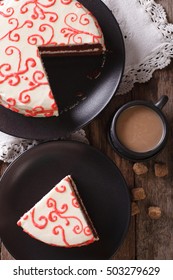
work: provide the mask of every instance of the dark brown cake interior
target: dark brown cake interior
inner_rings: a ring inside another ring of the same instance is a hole
[[[85,44],[79,45],[81,44],[76,45],[62,46],[42,46],[38,47],[41,56],[59,56],[74,55],[75,53],[75,56],[86,55],[98,55],[103,53],[103,47],[101,44],[97,43],[93,44]]]

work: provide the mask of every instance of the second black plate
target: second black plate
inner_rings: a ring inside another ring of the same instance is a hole
[[[6,133],[16,136],[30,139],[47,140],[56,139],[60,137],[64,137],[74,131],[82,127],[88,123],[102,111],[111,99],[116,91],[121,79],[124,67],[124,62],[125,58],[123,38],[117,22],[109,9],[99,0],[80,0],[80,2],[94,14],[98,21],[102,29],[105,39],[106,46],[108,51],[106,57],[99,56],[75,57],[44,58],[44,64],[49,77],[50,84],[61,113],[59,117],[43,118],[34,118],[28,117],[18,114],[0,106],[0,130]]]
[[[109,158],[94,148],[88,145],[80,143],[67,141],[59,141],[42,144],[26,152],[21,156],[10,166],[1,180],[0,185],[0,237],[11,254],[17,259],[109,259],[119,247],[127,232],[130,218],[130,199],[128,189],[123,177],[118,169]],[[89,245],[76,248],[66,248],[54,247],[43,243],[31,237],[24,232],[16,224],[19,218],[47,193],[52,187],[68,174],[71,174],[78,188],[79,193],[98,233],[100,240]]]

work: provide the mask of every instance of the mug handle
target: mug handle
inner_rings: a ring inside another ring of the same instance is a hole
[[[168,101],[168,96],[164,95],[154,104],[157,108],[162,109]]]

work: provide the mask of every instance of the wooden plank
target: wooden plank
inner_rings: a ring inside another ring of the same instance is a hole
[[[163,110],[168,119],[170,126],[170,133],[167,145],[160,155],[158,155],[155,159],[148,161],[149,172],[144,176],[135,176],[135,186],[142,186],[146,191],[147,195],[147,199],[139,203],[141,214],[137,216],[136,227],[136,259],[173,259],[173,205],[172,200],[173,178],[173,155],[172,142],[173,124],[172,120],[173,106],[173,82],[172,78],[173,62],[167,67],[160,71],[155,71],[153,78],[150,82],[143,85],[139,85],[134,88],[133,93],[135,97],[149,99],[151,98],[155,102],[161,95],[165,94],[169,96],[169,101]],[[164,178],[159,178],[154,175],[154,164],[157,162],[163,162],[168,166],[169,172],[168,176]],[[162,217],[158,220],[153,220],[148,217],[147,210],[149,206],[160,206],[162,213]],[[161,0],[156,2],[158,2],[164,6],[168,15],[168,19],[173,22],[173,9],[172,2],[167,0]]]
[[[140,99],[157,101],[161,95],[166,94],[169,96],[169,103],[165,106],[164,111],[170,123],[172,124],[172,112],[173,99],[172,94],[173,89],[172,72],[171,74],[173,64],[163,70],[155,72],[154,77],[150,82],[143,84],[136,84],[132,92],[124,96],[116,96],[103,113],[93,122],[88,126],[90,143],[104,152],[117,164],[124,176],[130,188],[131,187],[135,187],[143,186],[147,194],[147,199],[138,203],[140,208],[141,214],[131,220],[131,223],[128,234],[123,244],[117,253],[115,254],[114,259],[173,259],[173,246],[171,246],[173,242],[173,221],[171,220],[173,207],[171,199],[171,191],[173,183],[171,172],[173,169],[173,163],[172,161],[173,155],[171,143],[172,143],[172,125],[170,129],[170,136],[167,146],[161,154],[154,160],[149,161],[148,165],[149,169],[149,173],[144,176],[134,176],[130,162],[122,159],[112,151],[106,139],[107,125],[113,112],[121,105],[132,99]],[[168,177],[160,179],[156,178],[154,174],[154,163],[157,161],[165,162],[169,167],[170,173]],[[162,218],[158,221],[154,221],[149,218],[147,214],[147,208],[151,205],[159,205],[161,208],[163,213]],[[173,7],[171,1],[165,0],[156,1],[163,5],[168,13],[168,20],[173,22]]]
[[[173,168],[172,127],[173,87],[172,73],[173,63],[166,69],[161,71],[157,71],[154,75],[154,78],[146,86],[138,87],[138,93],[141,97],[148,94],[152,88],[152,93],[154,101],[155,100],[160,97],[163,93],[169,95],[169,101],[163,110],[169,120],[170,126],[170,133],[168,142],[164,150],[154,159],[148,162],[149,171],[147,175],[143,176],[136,176],[135,181],[135,185],[144,187],[147,194],[147,200],[139,202],[141,213],[137,218],[136,230],[137,234],[136,238],[137,242],[137,250],[136,254],[138,259],[173,259],[173,205],[172,200],[173,178],[172,172]],[[154,163],[159,162],[165,163],[168,166],[169,172],[168,176],[161,178],[156,177],[154,173]],[[161,207],[162,213],[161,219],[157,220],[151,220],[146,213],[149,206],[157,206]]]

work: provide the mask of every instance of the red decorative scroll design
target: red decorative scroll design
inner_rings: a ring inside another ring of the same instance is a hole
[[[35,117],[39,115],[44,115],[45,117],[49,117],[53,116],[55,111],[57,111],[57,106],[53,106],[56,104],[54,104],[50,107],[52,107],[52,111],[51,109],[45,109],[45,108],[41,106],[37,106],[35,107],[31,110],[26,109],[25,112],[25,116]]]
[[[79,243],[71,245],[66,242],[66,246],[70,248],[76,247],[80,247],[84,245],[88,245],[94,242],[95,240],[95,239],[92,235],[91,239],[88,240],[81,243]],[[58,245],[52,243],[49,245],[53,246],[57,246]],[[58,229],[57,230],[58,232]]]
[[[53,208],[53,211],[50,212],[48,216],[49,221],[54,222],[58,220],[58,217],[61,218],[61,215],[67,212],[68,208],[68,205],[67,204],[63,204],[58,210],[57,205],[57,204],[55,200],[53,198],[49,198],[47,201],[47,207],[49,208]],[[67,219],[66,221],[66,225],[69,225],[69,221]]]
[[[55,191],[59,193],[64,193],[66,190],[66,186],[64,185],[58,185],[55,187]]]
[[[68,226],[70,225],[70,221],[71,219],[75,219],[76,220],[78,224],[75,225],[73,229],[73,231],[75,234],[79,234],[83,231],[86,236],[88,236],[88,227],[84,229],[81,221],[78,217],[72,216],[63,216],[67,211],[68,210],[68,206],[67,204],[63,204],[60,209],[57,208],[57,204],[55,200],[53,198],[49,198],[47,201],[47,205],[49,208],[53,208],[53,211],[50,212],[48,216],[48,220],[51,222],[57,222],[59,218],[60,219],[64,219],[65,221],[66,226]],[[70,246],[66,238],[65,231],[64,227],[60,225],[57,225],[53,228],[52,233],[55,235],[57,235],[61,233],[63,242],[65,243],[65,245],[69,247]]]
[[[32,78],[32,81],[29,82],[29,86],[31,86],[29,88],[24,90],[21,92],[20,92],[19,96],[19,100],[20,102],[25,104],[30,102],[30,98],[31,99],[29,94],[27,93],[31,91],[32,91],[42,85],[48,85],[48,82],[41,82],[41,81],[45,76],[45,74],[43,72],[39,71],[35,71]]]
[[[0,104],[7,108],[8,109],[12,110],[13,111],[18,113],[20,111],[15,107],[16,105],[16,100],[12,98],[8,98],[5,103],[3,102],[2,97],[0,94]]]
[[[15,10],[11,7],[10,7],[6,9],[6,12],[1,12],[0,10],[0,16],[2,16],[6,18],[11,17],[13,15],[14,11]],[[0,6],[4,6],[2,5],[0,4]]]
[[[11,86],[15,86],[20,83],[21,77],[21,75],[25,74],[28,71],[31,66],[32,68],[36,66],[36,61],[32,58],[28,58],[25,63],[25,66],[22,70],[21,63],[21,52],[18,48],[13,46],[8,46],[10,47],[6,48],[5,53],[8,55],[13,55],[16,50],[18,54],[17,58],[18,56],[17,70],[15,71],[11,71],[13,67],[9,64],[2,64],[0,67],[0,83],[1,85],[4,81],[8,80],[8,84]],[[30,95],[26,93],[32,90],[33,90],[41,85],[46,84],[48,84],[39,81],[44,78],[44,74],[40,71],[35,71],[33,75],[33,81],[30,81],[29,84],[30,88],[26,89],[19,93],[19,101],[25,104],[29,102],[30,102]],[[7,100],[9,108],[14,109],[12,110],[17,112],[17,109],[14,108],[15,104],[16,106],[16,101],[12,98],[10,98]]]
[[[92,232],[89,226],[87,226],[84,228],[84,232],[86,236],[88,236],[92,235]]]
[[[57,45],[57,43],[52,41],[54,37],[54,30],[52,26],[48,24],[42,24],[41,26],[40,24],[38,31],[42,32],[43,33],[49,29],[51,34],[50,33],[50,37],[46,42],[45,39],[39,34],[34,34],[30,36],[29,36],[27,40],[29,44],[34,45],[40,46],[49,45]]]
[[[23,219],[26,220],[27,220],[29,216],[28,215],[27,213],[26,215],[24,215]]]
[[[66,213],[68,209],[68,205],[67,204],[63,204],[60,209],[57,208],[57,204],[55,200],[53,198],[49,198],[47,202],[47,206],[50,208],[53,208],[53,211],[50,212],[49,215],[48,219],[52,222],[59,220],[57,219],[59,218],[64,219],[66,223],[66,226],[70,225],[70,221],[71,219],[76,220],[77,224],[74,226],[73,231],[76,234],[80,234],[84,230],[82,222],[78,217],[74,216],[63,216],[65,215],[62,215]],[[88,235],[87,231],[83,233],[86,235]]]
[[[56,102],[55,104],[55,100],[51,106],[53,112],[56,111],[58,111],[58,108]],[[54,100],[54,98],[51,90],[48,95],[50,99]]]
[[[27,20],[20,26],[19,27],[19,22],[17,18],[10,18],[8,21],[10,27],[11,24],[11,28],[13,28],[9,30],[11,31],[9,31],[2,37],[0,39],[1,40],[7,37],[8,37],[9,40],[14,42],[18,42],[20,40],[20,36],[18,32],[21,29],[25,26],[28,28],[32,28],[33,26],[33,22],[29,20]]]
[[[102,35],[96,35],[90,32],[78,29],[77,29],[74,27],[73,26],[74,23],[78,22],[79,25],[84,26],[84,25],[86,26],[90,24],[89,14],[85,13],[81,15],[80,16],[75,13],[70,13],[65,17],[64,22],[67,27],[61,29],[61,33],[65,35],[63,36],[68,38],[68,42],[69,44],[72,42],[78,44],[82,44],[82,36],[84,35],[91,36],[92,38],[93,43],[97,43],[100,41],[98,40],[102,38]]]
[[[53,104],[51,106],[52,109],[45,109],[45,108],[41,106],[37,106],[35,107],[31,110],[26,109],[25,111],[25,115],[27,116],[31,116],[34,117],[41,114],[42,115],[44,115],[46,117],[50,117],[54,115],[54,112],[58,110],[58,108],[55,102],[53,102]],[[53,99],[51,91],[48,93],[48,97],[51,99]]]
[[[77,199],[74,193],[73,192],[71,193],[72,199],[72,204],[75,208],[79,208],[79,204]]]
[[[38,219],[38,221],[36,221],[35,216],[35,208],[33,208],[30,213],[31,213],[31,217],[33,225],[37,228],[42,230],[43,229],[46,227],[48,223],[48,219],[44,216],[40,216]]]
[[[69,243],[67,242],[65,234],[65,231],[63,227],[59,225],[59,226],[54,227],[53,230],[53,234],[55,235],[59,235],[59,234],[61,230],[62,239],[64,243],[67,247],[71,247]]]
[[[61,0],[61,3],[65,5],[69,5],[72,1],[73,0]]]
[[[22,14],[23,14],[27,13],[29,9],[28,8],[29,4],[31,6],[32,4],[33,8],[33,13],[31,17],[34,21],[35,20],[39,18],[42,20],[44,20],[46,17],[46,15],[49,15],[49,20],[50,22],[54,22],[57,21],[58,17],[57,13],[44,10],[47,9],[53,6],[56,2],[56,0],[48,0],[46,5],[40,2],[42,1],[36,0],[28,0],[21,6],[20,10]]]
[[[83,5],[81,3],[77,2],[76,1],[75,6],[78,8],[83,8]]]
[[[20,79],[19,75],[23,73],[24,73],[24,71],[20,71],[21,63],[21,52],[17,47],[13,46],[10,46],[6,48],[5,53],[6,55],[10,56],[15,54],[17,59],[18,59],[18,63],[16,63],[17,67],[16,71],[11,71],[12,69],[12,65],[5,63],[7,64],[4,64],[0,65],[0,83],[1,85],[4,81],[8,80],[9,85],[13,86],[17,85],[20,81]]]
[[[10,109],[15,112],[19,112],[19,111],[16,107],[15,109],[16,101],[16,100],[12,98],[9,98],[5,101],[7,101],[7,104],[4,106],[9,109]]]

